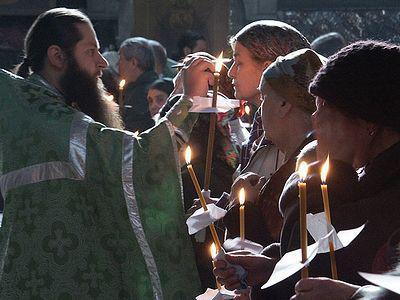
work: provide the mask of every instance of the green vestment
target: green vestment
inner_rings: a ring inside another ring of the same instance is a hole
[[[193,299],[201,291],[191,243],[185,225],[180,175],[174,132],[179,130],[189,134],[198,115],[188,113],[191,102],[183,98],[171,111],[166,120],[137,138],[129,132],[108,128],[64,104],[61,97],[44,86],[12,75],[0,70],[0,189],[6,202],[0,236],[0,299]]]

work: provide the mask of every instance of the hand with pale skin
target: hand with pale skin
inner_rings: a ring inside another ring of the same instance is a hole
[[[213,85],[214,79],[212,72],[215,67],[211,60],[204,58],[200,57],[196,57],[186,63],[182,70],[183,91],[184,95],[191,97],[198,96],[206,97],[208,91],[209,85]]]
[[[244,188],[245,190],[246,199],[244,200],[254,203],[258,202],[259,195],[262,188],[266,182],[266,178],[255,173],[249,172],[245,173],[240,175],[236,179],[232,185],[230,195],[230,205],[232,206],[239,201],[238,195],[241,188]]]
[[[344,300],[351,299],[352,295],[360,288],[360,286],[354,285],[341,281],[321,277],[319,278],[312,278],[302,279],[296,284],[295,289],[295,295],[291,297],[291,300],[301,300],[305,299],[310,300],[318,300],[322,299],[327,300]]]
[[[241,265],[247,272],[247,282],[249,286],[265,283],[271,275],[277,261],[278,260],[261,255],[250,254],[249,252],[238,251],[234,251],[227,254],[225,257],[228,262],[234,265]],[[213,272],[217,279],[226,289],[231,290],[240,289],[240,281],[233,267],[228,267],[225,261],[221,260],[217,260],[214,264]]]

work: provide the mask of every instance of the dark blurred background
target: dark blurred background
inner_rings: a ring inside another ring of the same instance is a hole
[[[160,41],[167,49],[170,56],[175,50],[177,39],[186,30],[191,29],[204,35],[207,39],[210,53],[216,54],[220,49],[226,48],[229,36],[251,21],[262,19],[275,19],[284,21],[296,27],[311,41],[324,33],[335,31],[343,35],[347,43],[366,38],[385,40],[400,43],[400,0],[394,0],[282,0],[137,0],[0,0],[0,67],[8,69],[19,62],[26,32],[38,14],[50,8],[62,6],[80,9],[89,15],[95,27],[103,51],[118,48],[120,41],[131,36],[142,36]]]

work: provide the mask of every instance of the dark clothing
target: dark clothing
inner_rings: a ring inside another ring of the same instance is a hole
[[[297,157],[302,149],[314,139],[313,135],[309,134],[306,138],[290,157],[270,178],[262,188],[258,201],[254,204],[250,202],[246,202],[245,218],[246,238],[262,245],[266,246],[275,241],[279,241],[279,236],[282,226],[283,220],[278,208],[278,202],[286,181],[295,170]],[[233,238],[239,236],[239,205],[235,205],[228,210],[228,212],[224,218],[224,223],[228,229],[229,237]],[[315,157],[315,150],[313,152]]]
[[[155,125],[154,121],[151,117],[149,110],[148,105],[147,95],[149,87],[154,81],[158,79],[158,75],[153,71],[147,71],[140,75],[138,79],[134,82],[129,83],[124,90],[124,103],[125,107],[123,115],[126,129],[133,132],[137,131],[142,132],[154,126]]]
[[[362,285],[367,283],[356,273],[360,271],[373,273],[381,270],[373,270],[373,264],[378,254],[393,234],[400,226],[400,220],[398,216],[400,209],[400,144],[399,142],[383,152],[374,159],[364,168],[357,173],[353,167],[343,162],[331,160],[327,183],[329,192],[332,222],[337,231],[354,228],[366,223],[366,227],[354,241],[347,247],[335,252],[339,279],[348,282]],[[296,173],[289,178],[280,200],[280,208],[284,216],[284,222],[281,237],[281,256],[289,251],[300,248],[299,240],[298,209],[298,178]],[[307,211],[313,213],[323,212],[319,173],[321,164],[310,165],[310,175],[307,179]],[[262,299],[279,295],[278,299],[288,299],[293,293],[294,284],[300,278],[298,273],[289,279],[266,291]],[[330,269],[329,253],[318,255],[311,263],[309,268],[310,276],[331,276]],[[312,239],[309,235],[309,243],[312,243]]]

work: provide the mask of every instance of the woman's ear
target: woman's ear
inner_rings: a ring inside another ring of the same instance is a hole
[[[66,57],[65,53],[59,46],[55,45],[51,45],[47,50],[47,57],[50,64],[54,67],[60,69],[64,68],[65,65],[67,60]]]
[[[278,113],[279,117],[283,118],[292,108],[293,106],[290,102],[286,101],[285,100],[281,98],[280,100],[279,98],[280,104]]]

